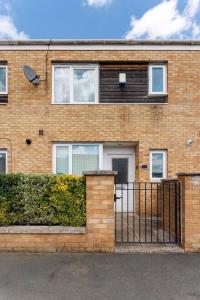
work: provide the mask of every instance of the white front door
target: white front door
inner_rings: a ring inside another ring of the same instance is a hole
[[[117,148],[110,149],[106,149],[104,153],[104,166],[109,170],[113,170],[119,172],[115,179],[116,194],[117,198],[116,203],[116,207],[115,207],[117,212],[133,212],[134,208],[134,195],[132,189],[128,189],[130,185],[127,184],[134,182],[135,172],[135,164],[134,153],[133,148],[129,149]]]

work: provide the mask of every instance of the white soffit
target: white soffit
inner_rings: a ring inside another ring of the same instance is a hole
[[[41,50],[46,51],[48,50],[53,51],[69,51],[67,50],[74,51],[119,51],[199,51],[200,49],[200,45],[146,45],[125,45],[89,45],[91,44],[85,45],[45,45],[39,44],[41,45],[31,45],[33,44],[28,45],[24,45],[4,44],[0,44],[0,51],[43,51]]]

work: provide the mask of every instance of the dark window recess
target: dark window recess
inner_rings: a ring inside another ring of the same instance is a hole
[[[167,96],[148,96],[148,64],[146,63],[136,64],[100,64],[100,97],[99,102],[102,103],[163,103],[167,102]],[[126,73],[126,84],[122,86],[119,83],[119,73]]]
[[[126,158],[116,158],[112,159],[112,170],[118,172],[118,174],[115,178],[115,183],[118,184],[123,184],[128,182],[128,159]]]
[[[0,151],[0,175],[2,173],[6,173],[6,154],[5,153],[1,153]]]
[[[0,104],[4,104],[8,103],[8,95],[0,95]]]

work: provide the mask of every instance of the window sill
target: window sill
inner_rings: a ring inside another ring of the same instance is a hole
[[[163,105],[164,103],[165,105],[169,103],[166,101],[156,102],[156,99],[155,101],[145,100],[147,101],[135,102],[108,102],[102,103],[104,102],[92,103],[72,103],[68,104],[62,103],[50,103],[55,106],[59,105],[58,106],[62,105],[65,106],[69,105],[73,106],[84,105],[102,105],[153,105],[151,104],[155,105],[159,104]],[[151,96],[150,99],[157,98],[162,98],[164,99],[168,96],[156,97]]]
[[[92,102],[94,103],[89,102],[85,102],[73,103],[57,103],[51,102],[52,105],[89,105],[100,104],[97,102]]]
[[[168,95],[168,93],[163,93],[159,94],[148,94],[149,99],[150,98],[155,97],[167,97]]]
[[[86,232],[86,227],[80,227],[60,226],[45,226],[25,225],[23,226],[20,225],[16,226],[6,226],[0,227],[0,234],[85,234]]]

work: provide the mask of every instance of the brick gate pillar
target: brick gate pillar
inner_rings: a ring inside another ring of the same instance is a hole
[[[200,252],[200,172],[196,173],[181,173],[177,174],[179,179],[182,183],[182,243],[181,243],[185,251],[192,252]]]
[[[87,221],[86,230],[87,232],[89,245],[88,246],[88,251],[109,252],[114,252],[115,248],[115,225],[114,202],[114,176],[118,173],[111,171],[91,171],[82,173],[86,176],[86,183],[87,215]]]

